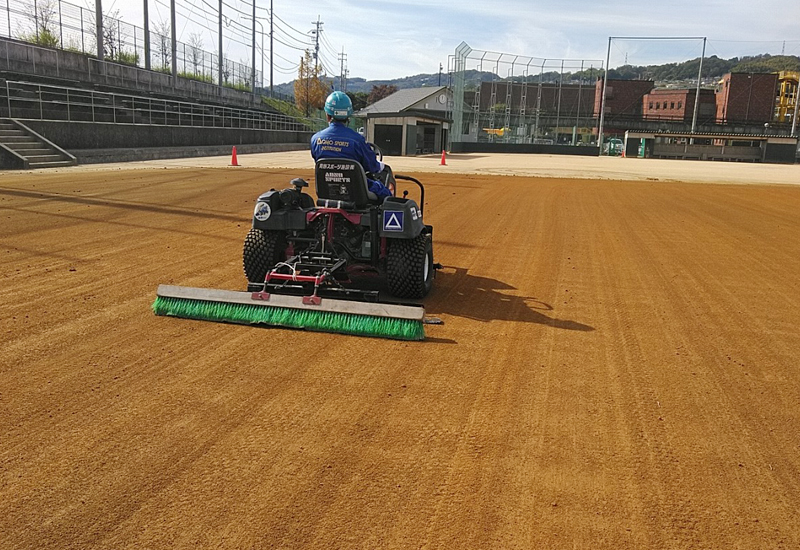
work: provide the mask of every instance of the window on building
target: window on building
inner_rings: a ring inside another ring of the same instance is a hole
[[[670,109],[675,109],[675,102],[671,102],[670,105]]]
[[[659,110],[660,106],[660,103],[656,102],[655,106],[655,110]]]
[[[663,104],[663,109],[665,109],[666,111],[667,107],[667,101],[664,101]]]
[[[653,107],[653,102],[650,102],[649,105],[649,109],[651,109],[652,111]]]
[[[678,104],[678,109],[681,109],[682,107],[682,101],[679,101]]]

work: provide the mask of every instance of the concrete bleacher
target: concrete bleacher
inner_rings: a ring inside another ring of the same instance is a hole
[[[131,147],[137,149],[143,158],[176,158],[183,148],[188,157],[204,150],[230,150],[230,146],[253,146],[259,151],[300,149],[307,148],[313,129],[291,117],[278,112],[251,94],[153,71],[100,61],[89,56],[61,50],[52,50],[0,37],[0,115],[24,121],[28,127],[72,153],[83,163],[92,158],[109,158],[109,152],[128,159]],[[88,154],[93,150],[106,150],[105,153]]]

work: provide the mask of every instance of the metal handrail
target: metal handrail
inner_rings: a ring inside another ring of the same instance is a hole
[[[9,118],[45,120],[56,109],[47,109],[48,105],[60,108],[67,118],[59,117],[54,119],[74,122],[113,122],[118,124],[225,127],[285,131],[310,131],[309,126],[281,114],[263,111],[217,105],[148,97],[134,95],[15,81],[6,81],[6,91]],[[90,116],[81,116],[82,109],[91,110]],[[31,92],[35,97],[24,97],[25,92]],[[137,117],[146,121],[137,123]],[[128,117],[131,122],[124,122]]]

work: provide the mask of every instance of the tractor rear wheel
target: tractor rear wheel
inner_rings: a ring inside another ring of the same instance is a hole
[[[390,293],[396,297],[417,299],[425,297],[431,289],[434,275],[433,248],[431,235],[421,234],[413,239],[390,239],[387,255],[387,280]]]
[[[284,233],[276,231],[267,231],[251,228],[245,239],[243,250],[243,263],[244,273],[248,282],[263,283],[265,279],[267,271],[274,267],[277,263],[285,259],[285,251],[286,247]]]

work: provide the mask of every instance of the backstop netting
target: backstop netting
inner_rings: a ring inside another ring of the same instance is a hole
[[[593,144],[593,130],[596,126],[596,82],[603,70],[603,60],[550,59],[473,49],[463,41],[457,48],[449,67],[453,80],[453,123],[450,133],[450,142],[584,145]]]

